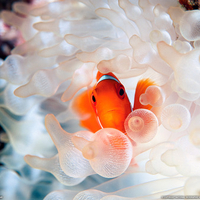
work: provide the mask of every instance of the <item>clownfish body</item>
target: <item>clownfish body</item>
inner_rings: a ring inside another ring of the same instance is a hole
[[[92,88],[88,90],[77,96],[73,102],[73,106],[72,107],[75,112],[81,116],[86,116],[80,121],[80,125],[88,129],[93,132],[95,132],[102,128],[114,128],[119,130],[125,133],[124,122],[129,113],[132,111],[132,107],[124,87],[121,83],[113,73],[103,74],[98,72],[96,77],[97,81],[96,85]],[[142,105],[139,101],[139,96],[144,93],[147,87],[154,84],[153,82],[148,79],[143,80],[138,82],[136,89],[135,98],[134,109],[143,108],[151,109],[151,105],[145,105],[147,106]]]
[[[92,92],[91,98],[92,106],[96,114],[98,120],[102,128],[115,128],[123,132],[125,132],[124,125],[124,121],[128,115],[132,110],[130,102],[127,95],[124,87],[117,78],[114,74],[110,73],[106,74],[102,74],[98,71],[97,78],[97,83]]]

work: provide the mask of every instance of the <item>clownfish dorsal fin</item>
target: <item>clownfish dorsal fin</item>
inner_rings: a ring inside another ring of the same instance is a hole
[[[147,109],[149,110],[153,107],[149,104],[147,105],[143,105],[141,104],[139,98],[140,100],[140,95],[144,93],[145,93],[146,89],[150,86],[155,85],[157,84],[149,78],[144,78],[140,80],[139,80],[137,84],[135,94],[134,105],[133,110],[138,109]]]
[[[140,101],[140,96],[145,93],[147,88],[150,86],[161,86],[167,83],[168,79],[168,77],[164,75],[160,74],[157,72],[150,68],[140,77],[140,79],[137,84],[136,88],[135,93],[134,103],[133,110],[138,109],[147,109],[151,110],[153,106],[149,104],[145,105],[141,104]],[[153,93],[152,95],[154,95]],[[154,98],[153,96],[152,98]]]

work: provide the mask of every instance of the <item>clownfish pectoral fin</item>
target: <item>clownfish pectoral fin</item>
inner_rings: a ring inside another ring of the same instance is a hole
[[[90,100],[91,102],[91,96],[93,89],[92,87],[91,89],[87,90],[80,94],[73,100],[72,107],[73,111],[80,117],[80,125],[85,128],[95,133],[97,131],[101,129],[101,127],[96,116],[96,114],[92,106]]]
[[[139,81],[137,84],[135,94],[134,105],[133,110],[138,109],[147,109],[149,110],[153,107],[149,104],[145,105],[141,104],[140,100],[140,96],[145,93],[146,89],[150,86],[156,85],[156,83],[149,78],[145,78],[140,80]]]

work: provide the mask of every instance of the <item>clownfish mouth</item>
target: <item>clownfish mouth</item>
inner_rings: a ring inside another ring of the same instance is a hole
[[[106,111],[106,113],[113,112],[117,112],[119,110],[115,109],[111,109],[111,110]]]
[[[121,118],[126,115],[126,113],[125,115],[126,111],[119,108],[120,109],[116,108],[116,109],[105,110],[107,111],[101,113],[101,116],[111,115],[111,114],[116,116],[116,118],[119,117],[117,118]],[[128,112],[127,116],[129,114]]]
[[[102,128],[114,128],[119,130],[123,132],[125,132],[124,127],[124,122],[127,116],[119,109],[110,109],[103,113],[102,112],[100,116],[98,116],[98,120],[101,127]]]

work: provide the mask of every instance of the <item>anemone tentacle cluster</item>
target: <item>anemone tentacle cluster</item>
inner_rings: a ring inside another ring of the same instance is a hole
[[[24,42],[13,49],[10,56],[0,62],[0,123],[5,131],[1,136],[1,140],[8,144],[0,153],[3,165],[0,175],[1,180],[0,187],[4,199],[36,199],[37,195],[45,200],[56,199],[151,199],[158,199],[165,195],[200,195],[200,187],[200,77],[200,10],[194,10],[186,11],[176,0],[42,0],[32,4],[18,3],[13,4],[14,12],[2,11],[1,16],[5,23],[18,28],[23,36]],[[86,117],[75,112],[72,105],[76,96],[94,85],[97,70],[104,74],[111,72],[115,74],[125,86],[130,99],[134,99],[134,94],[137,83],[141,78],[151,78],[156,84],[148,87],[138,100],[143,105],[151,105],[151,110],[141,109],[133,110],[128,116],[124,123],[127,135],[118,130],[110,128],[104,128],[94,133],[84,129],[78,125],[80,120]]]

